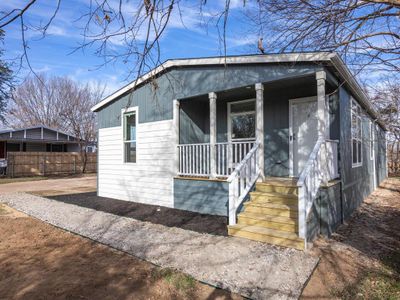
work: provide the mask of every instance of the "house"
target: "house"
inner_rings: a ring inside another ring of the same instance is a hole
[[[78,138],[60,131],[43,126],[35,126],[33,127],[14,129],[8,129],[0,130],[0,159],[6,159],[8,152],[79,152],[79,142]]]
[[[387,175],[385,129],[359,85],[338,55],[332,52],[302,53],[235,56],[170,60],[107,97],[92,108],[98,115],[98,196],[170,207],[202,213],[227,216],[229,220],[228,233],[232,235],[300,249],[304,249],[319,234],[330,235],[379,184]]]

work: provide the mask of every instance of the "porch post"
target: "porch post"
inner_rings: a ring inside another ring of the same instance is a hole
[[[325,71],[318,71],[317,73],[316,71],[317,89],[317,103],[318,109],[317,107],[318,125],[318,137],[321,138],[325,138],[327,137],[326,132],[326,122],[325,118],[326,112],[326,98],[325,87],[326,75]]]
[[[264,169],[264,98],[263,96],[264,92],[264,88],[262,83],[258,83],[255,85],[256,95],[256,141],[259,142],[258,157],[258,166],[260,170],[260,175],[262,181],[265,178]]]
[[[216,132],[217,134],[216,119],[217,115],[216,110],[216,101],[217,97],[216,93],[213,92],[209,93],[210,116],[210,177],[215,179],[217,174],[216,169]]]
[[[318,128],[318,139],[323,139],[324,141],[327,137],[326,111],[326,94],[325,89],[326,75],[325,71],[316,71],[317,89],[317,106]],[[327,161],[326,152],[326,143],[323,142],[321,152],[322,150],[322,161],[325,162]],[[327,182],[327,170],[325,166],[322,171],[322,181],[325,185]]]
[[[179,100],[175,99],[173,101],[173,135],[175,151],[175,157],[174,168],[175,174],[179,174],[179,151],[178,147],[179,143],[179,127],[180,109],[180,105]]]

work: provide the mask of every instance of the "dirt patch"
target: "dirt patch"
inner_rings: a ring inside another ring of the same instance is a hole
[[[145,221],[170,227],[176,227],[197,232],[218,235],[227,236],[227,219],[226,217],[201,214],[188,211],[138,203],[113,199],[109,198],[99,197],[94,193],[82,193],[76,194],[50,196],[46,198],[97,210],[142,221]]]
[[[302,299],[330,299],[334,298],[347,299],[400,299],[400,184],[400,180],[392,178],[386,180],[374,193],[370,195],[354,214],[347,223],[342,225],[331,239],[320,239],[316,241],[313,253],[322,257],[319,264],[302,295]]]
[[[4,184],[0,184],[0,194],[6,193],[25,192],[33,192],[46,195],[50,194],[53,195],[58,194],[91,192],[96,191],[96,174],[77,175],[65,177],[53,177],[49,178],[41,177],[17,178],[9,179],[5,178],[0,180]],[[10,182],[6,183],[7,179]]]
[[[22,177],[16,178],[0,177],[0,184],[4,184],[21,182],[35,181],[46,180],[49,178],[42,176],[38,176],[34,177]]]
[[[10,213],[0,215],[0,298],[5,299],[241,299],[240,296],[202,284],[188,276],[170,269],[163,269],[116,250],[69,233],[27,216],[3,205],[1,208]]]

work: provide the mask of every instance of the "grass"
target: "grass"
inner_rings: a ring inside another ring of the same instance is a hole
[[[0,178],[0,184],[5,184],[10,183],[19,182],[36,181],[49,179],[47,177],[39,176],[35,176],[33,177],[27,177],[9,178]]]
[[[333,295],[342,299],[365,299],[378,300],[382,299],[391,300],[395,300],[400,299],[400,251],[385,257],[382,262],[382,266],[376,270],[369,270],[360,275],[359,278],[355,284],[350,284],[339,290],[332,290],[332,295]]]
[[[182,273],[170,268],[153,268],[151,275],[153,281],[161,280],[165,280],[169,285],[177,290],[187,296],[194,290],[196,282],[194,278],[188,275]]]
[[[8,214],[8,211],[2,207],[4,207],[1,203],[0,205],[0,215],[3,215]]]

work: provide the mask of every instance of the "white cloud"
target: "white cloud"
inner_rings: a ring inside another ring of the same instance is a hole
[[[57,36],[69,36],[69,35],[65,29],[59,26],[53,25],[51,25],[47,30],[47,34]]]

